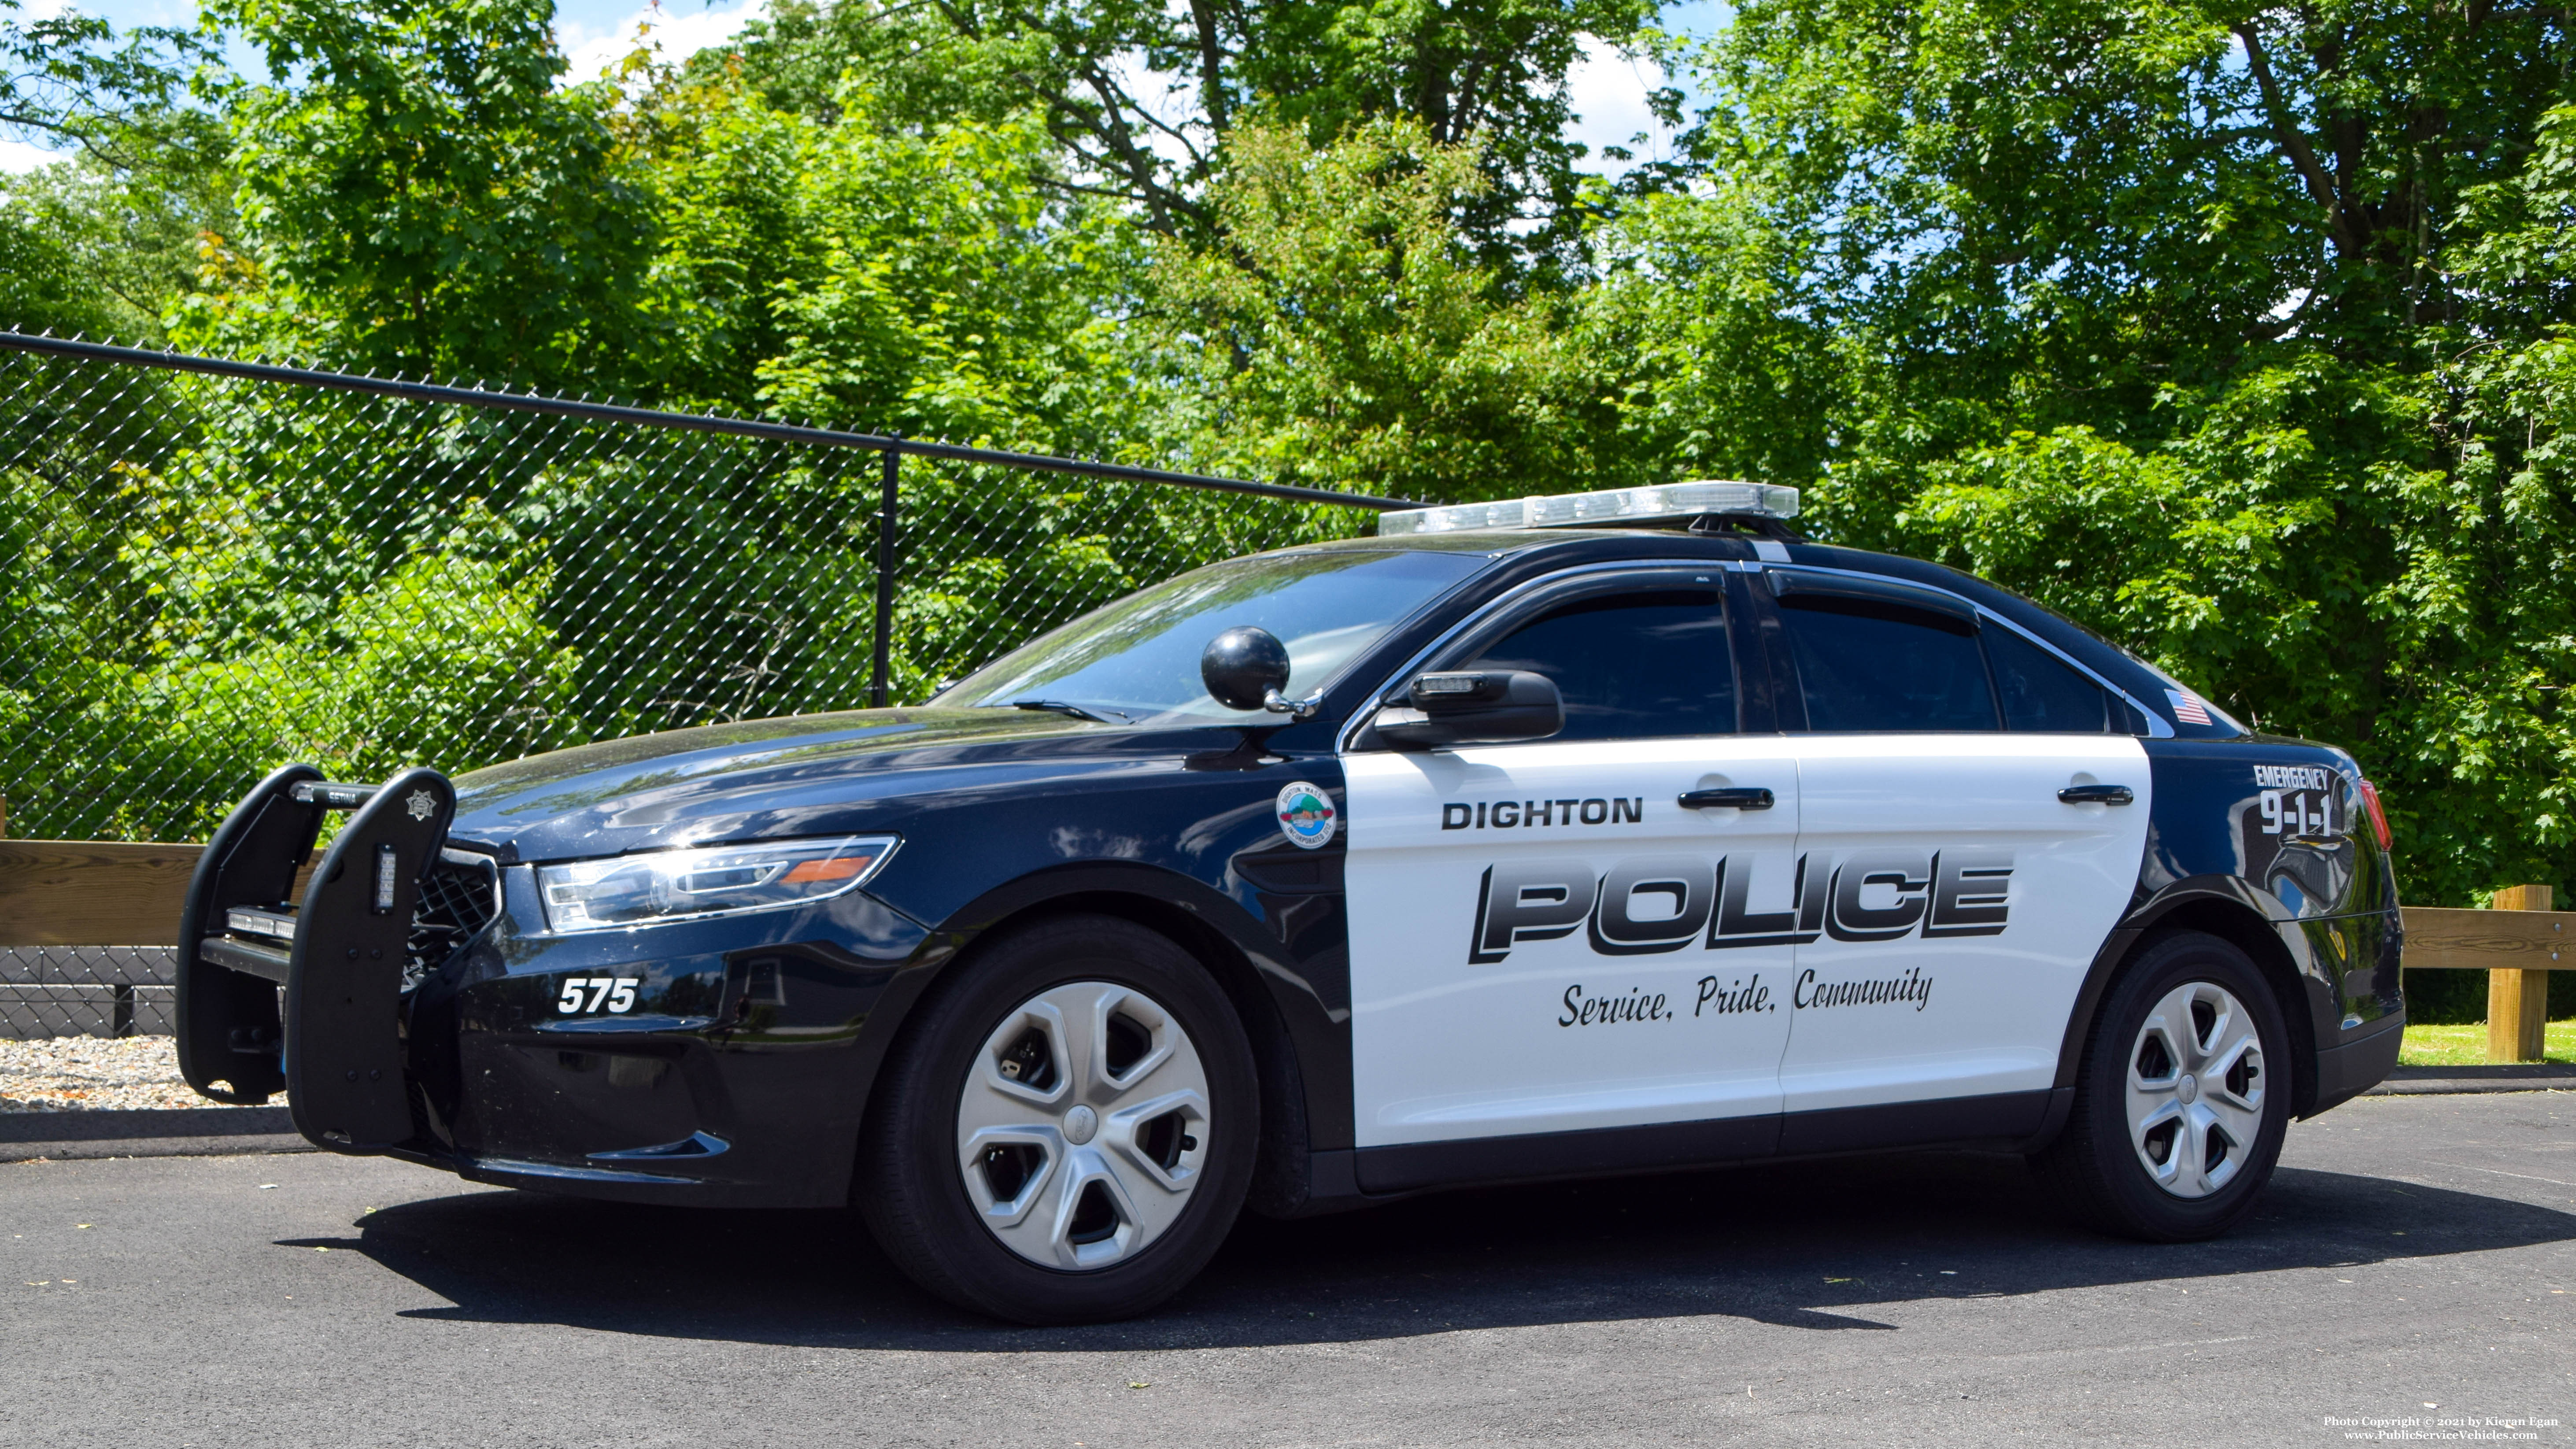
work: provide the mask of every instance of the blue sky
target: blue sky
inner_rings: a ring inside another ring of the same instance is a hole
[[[632,49],[639,25],[652,25],[652,39],[672,58],[723,40],[762,10],[765,0],[670,0],[659,7],[636,0],[557,0],[557,32],[578,79],[593,75]],[[1644,155],[1650,159],[1665,140],[1645,108],[1645,95],[1664,79],[1653,64],[1623,57],[1606,46],[1595,47],[1570,78],[1574,107],[1582,119],[1570,132],[1596,150],[1606,145],[1623,145],[1640,130],[1655,136]],[[196,0],[85,0],[73,7],[108,20],[121,29],[143,25],[192,26],[196,19]],[[1684,0],[1665,9],[1663,27],[1675,33],[1707,35],[1721,23],[1727,7],[1718,0]],[[0,171],[24,170],[53,158],[21,141],[0,140]],[[64,8],[62,0],[24,0],[21,18],[33,18]],[[246,69],[256,66],[256,56],[237,52],[234,65]]]

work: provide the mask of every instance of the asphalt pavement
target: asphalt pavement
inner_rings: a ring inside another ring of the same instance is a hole
[[[611,1205],[474,1187],[417,1166],[313,1153],[25,1161],[0,1167],[2,1444],[51,1445],[1151,1445],[1849,1443],[2328,1444],[2388,1436],[2439,1442],[2469,1429],[2514,1443],[2576,1440],[2576,1092],[2366,1098],[2292,1130],[2284,1165],[2253,1220],[2216,1244],[2149,1248],[2067,1228],[2038,1203],[2017,1160],[1932,1153],[1455,1194],[1303,1223],[1246,1222],[1202,1281],[1154,1318],[1079,1331],[1004,1328],[953,1311],[908,1287],[846,1213],[726,1213]]]

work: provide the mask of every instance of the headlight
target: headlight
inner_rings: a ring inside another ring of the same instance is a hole
[[[539,867],[537,873],[550,928],[557,933],[589,932],[667,921],[777,909],[829,899],[854,889],[879,869],[898,843],[892,836],[804,840],[673,850]]]

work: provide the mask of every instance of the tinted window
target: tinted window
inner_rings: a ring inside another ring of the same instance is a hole
[[[1977,635],[1965,621],[1868,601],[1817,595],[1792,595],[1782,600],[1781,613],[1799,675],[1812,731],[1990,731],[1999,728],[1994,701]]]
[[[1603,597],[1564,606],[1520,627],[1459,668],[1524,670],[1546,675],[1557,684],[1566,705],[1566,727],[1556,740],[1577,741],[1732,733],[1737,727],[1735,679],[1720,595],[1713,591],[1686,590]]]
[[[2067,733],[2104,733],[2112,729],[2108,697],[2099,687],[2033,643],[2007,628],[1989,627],[1983,634],[2008,730]]]

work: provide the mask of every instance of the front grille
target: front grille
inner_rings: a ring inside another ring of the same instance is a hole
[[[407,944],[403,989],[411,991],[493,921],[498,909],[498,876],[496,864],[487,858],[455,850],[443,850],[423,878]]]

